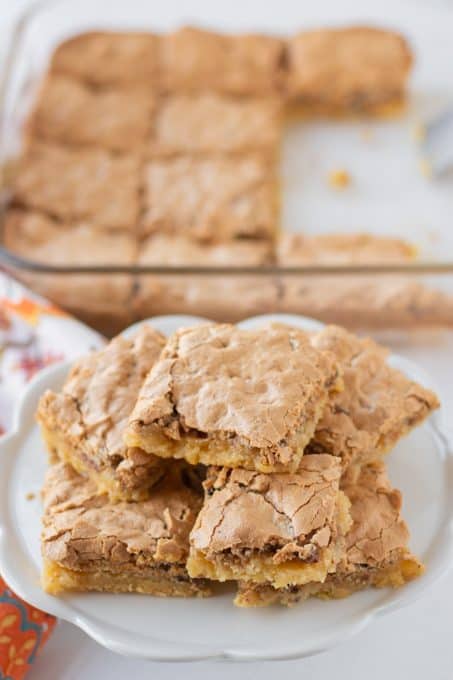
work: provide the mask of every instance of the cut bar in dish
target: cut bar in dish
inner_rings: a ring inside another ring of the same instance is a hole
[[[20,159],[11,186],[13,204],[42,211],[59,220],[90,220],[93,224],[109,229],[132,229],[138,217],[140,178],[138,158],[130,157],[118,157],[99,149],[69,149],[50,144],[35,142],[28,148]]]
[[[312,344],[320,349],[333,352],[342,369],[344,390],[334,395],[328,403],[321,419],[318,423],[314,437],[310,445],[310,450],[340,456],[343,466],[373,460],[392,449],[398,440],[428,417],[439,405],[436,395],[410,379],[387,363],[388,351],[370,339],[359,338],[338,327],[330,326],[312,336]]]
[[[302,276],[281,276],[278,283],[279,295],[278,307],[281,312],[307,315],[328,323],[335,323],[351,328],[393,329],[444,326],[453,327],[453,296],[444,291],[432,289],[417,280],[411,280],[406,276],[389,275],[378,277],[365,274]],[[416,250],[411,244],[399,239],[360,234],[331,234],[319,236],[307,236],[289,233],[280,235],[277,246],[277,264],[284,267],[302,267],[308,264],[363,265],[366,271],[366,265],[406,264],[413,260]]]
[[[203,240],[220,241],[236,237],[271,237],[275,234],[278,217],[278,196],[276,180],[273,169],[266,158],[259,155],[244,155],[239,157],[202,158],[186,157],[170,159],[156,159],[148,163],[145,170],[144,187],[145,210],[142,222],[142,231],[147,234],[158,231],[185,235]]]
[[[131,339],[119,336],[110,342],[105,348],[78,360],[72,369],[61,392],[46,391],[40,400],[37,415],[46,442],[53,459],[58,458],[70,464],[80,473],[92,479],[100,492],[107,492],[112,499],[137,500],[148,497],[151,487],[163,476],[164,462],[159,458],[125,446],[123,442],[123,431],[134,404],[139,389],[146,375],[157,359],[164,344],[164,337],[149,326],[143,326]]]
[[[102,230],[88,221],[62,224],[38,212],[10,209],[4,215],[3,234],[4,244],[14,254],[45,265],[58,266],[84,266],[133,265],[137,256],[136,240],[127,232]],[[25,283],[75,315],[87,320],[93,319],[98,327],[109,327],[111,323],[124,327],[133,322],[131,306],[134,279],[128,274],[106,275],[34,273],[23,272],[21,276]]]
[[[86,32],[67,40],[58,46],[52,58],[50,68],[52,72],[68,75],[86,82],[94,86],[127,85],[136,82],[140,82],[149,87],[155,83],[158,75],[158,50],[159,38],[151,33],[103,32]]]
[[[210,93],[191,95],[174,95],[161,100],[155,120],[150,150],[151,155],[234,153],[257,151],[274,156],[278,155],[282,133],[281,103],[275,98],[250,98],[242,99]]]
[[[162,68],[162,81],[166,89],[177,91],[214,91],[245,95],[262,94],[275,92],[281,81],[284,56],[284,44],[282,40],[271,36],[254,34],[242,35],[226,35],[191,27],[185,27],[162,37],[160,47],[160,60]]]
[[[399,491],[392,488],[382,463],[362,468],[356,477],[345,481],[343,488],[351,503],[352,526],[346,536],[346,551],[344,559],[339,563],[335,572],[328,575],[324,583],[310,583],[278,589],[265,584],[241,583],[235,603],[240,606],[263,606],[274,603],[279,603],[290,606],[311,596],[329,599],[346,597],[354,592],[370,586],[379,587],[400,587],[423,573],[424,567],[408,548],[409,533],[406,525],[401,516],[401,495]]]
[[[168,340],[165,349],[143,384],[125,434],[126,444],[166,458],[184,458],[192,464],[223,465],[267,472],[294,472],[298,467],[306,446],[311,439],[331,392],[339,387],[338,367],[331,354],[312,347],[308,336],[300,330],[283,327],[268,327],[257,330],[242,330],[230,325],[207,325],[179,331]]]
[[[48,471],[43,491],[44,509],[41,543],[43,559],[42,586],[47,592],[57,595],[69,591],[133,592],[161,596],[204,596],[210,594],[205,581],[190,578],[185,568],[189,549],[189,535],[201,503],[201,496],[192,488],[190,477],[182,467],[174,466],[155,487],[152,498],[147,501],[111,504],[106,494],[99,495],[94,484],[78,474],[68,464],[58,463]]]
[[[211,470],[205,483],[206,498],[191,534],[191,549],[187,565],[189,573],[195,577],[204,577],[216,580],[241,580],[271,584],[276,587],[323,581],[344,555],[344,534],[350,528],[349,501],[339,489],[341,469],[338,459],[327,455],[304,456],[298,474],[262,474],[244,470]]]
[[[212,319],[235,321],[261,313],[271,312],[277,301],[276,292],[273,283],[264,277],[258,278],[238,274],[229,276],[211,274],[208,285],[205,277],[185,275],[183,281],[180,277],[148,275],[141,274],[134,298],[134,306],[140,319],[159,314],[180,313],[199,315]],[[271,263],[271,242],[264,240],[252,240],[238,239],[216,244],[202,243],[183,236],[155,234],[144,241],[141,245],[138,261],[139,265],[196,266],[256,267]]]
[[[377,114],[391,112],[399,108],[404,101],[406,84],[412,63],[412,56],[409,46],[401,35],[389,31],[363,27],[353,27],[328,30],[318,30],[300,33],[288,41],[288,91],[291,99],[299,105],[304,112],[318,114]]]
[[[58,75],[51,75],[45,81],[39,93],[37,103],[29,124],[29,134],[33,137],[74,146],[97,146],[117,151],[129,151],[144,145],[150,133],[155,100],[151,92],[143,88],[131,87],[121,89],[111,88],[101,91],[93,90],[76,80]]]

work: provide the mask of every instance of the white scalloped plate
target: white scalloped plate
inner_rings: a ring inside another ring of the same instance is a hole
[[[324,602],[313,599],[294,609],[275,608],[248,610],[235,608],[232,602],[234,588],[226,588],[223,593],[206,600],[163,599],[137,595],[79,594],[58,598],[45,594],[39,587],[40,556],[39,543],[40,521],[40,500],[26,500],[26,493],[40,491],[46,466],[46,455],[34,419],[35,408],[40,395],[47,388],[60,389],[68,369],[68,364],[49,368],[41,373],[30,383],[16,414],[15,431],[1,440],[0,447],[0,570],[13,590],[30,603],[76,625],[105,647],[123,654],[157,660],[189,660],[226,658],[235,660],[286,659],[306,656],[328,649],[362,629],[375,618],[411,603],[430,587],[435,580],[448,569],[453,557],[453,499],[448,491],[453,485],[453,456],[438,413],[399,444],[388,460],[391,479],[404,493],[404,515],[412,531],[411,547],[427,563],[427,572],[423,577],[400,590],[369,590],[343,600]],[[271,315],[247,320],[240,325],[251,328],[270,320],[286,322],[308,329],[320,328],[319,323],[300,317]],[[193,317],[169,316],[152,319],[150,323],[166,333],[204,320]],[[393,355],[392,364],[427,385],[431,382],[409,361]]]

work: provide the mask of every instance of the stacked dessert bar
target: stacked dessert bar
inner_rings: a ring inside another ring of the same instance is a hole
[[[403,263],[412,260],[415,250],[398,239],[353,236],[308,238],[293,242],[291,235],[279,234],[280,206],[278,164],[286,115],[379,114],[402,105],[412,57],[404,38],[392,32],[361,27],[305,32],[285,39],[264,35],[228,35],[187,27],[168,34],[88,32],[70,39],[56,48],[24,132],[24,149],[12,175],[9,207],[3,221],[4,244],[14,253],[41,263],[64,266],[198,266],[257,267],[261,265],[299,266],[321,263]],[[161,313],[195,313],[226,322],[254,314],[277,310],[303,313],[356,326],[450,324],[453,318],[453,302],[449,297],[403,280],[346,279],[338,281],[289,278],[251,278],[243,276],[179,277],[133,274],[104,275],[33,276],[26,281],[73,313],[108,332],[142,318]]]
[[[436,396],[389,365],[386,350],[371,340],[359,338],[335,325],[310,334],[289,326],[271,325],[248,331],[231,325],[208,324],[179,331],[167,339],[145,324],[132,338],[117,337],[104,349],[77,361],[60,392],[46,392],[41,399],[37,415],[50,455],[51,466],[44,487],[43,549],[43,587],[54,595],[70,590],[144,593],[165,596],[211,595],[216,581],[237,582],[236,605],[253,606],[277,602],[290,605],[309,596],[341,597],[368,586],[400,586],[419,575],[424,567],[408,548],[409,532],[401,516],[401,493],[393,488],[386,474],[384,454],[439,406]]]

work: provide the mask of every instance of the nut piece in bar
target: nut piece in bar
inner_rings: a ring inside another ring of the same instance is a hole
[[[136,241],[129,233],[117,231],[111,232],[95,227],[89,222],[61,224],[40,213],[11,209],[6,212],[3,227],[4,245],[14,254],[45,265],[66,266],[80,266],[133,265],[137,255]],[[28,285],[75,315],[88,320],[93,319],[99,325],[106,327],[113,322],[125,326],[132,322],[131,304],[133,288],[133,278],[127,274],[107,275],[34,273],[23,271],[20,278]]]
[[[162,37],[160,47],[160,59],[162,71],[162,79],[165,89],[172,91],[215,91],[243,95],[263,94],[275,92],[281,83],[284,52],[284,44],[282,40],[271,36],[254,34],[242,35],[230,35],[220,34],[192,27],[185,27]]]
[[[12,200],[15,205],[41,211],[59,220],[89,220],[95,225],[110,229],[132,229],[139,215],[139,196],[140,182],[139,161],[134,157],[116,157],[101,149],[69,149],[50,144],[36,142],[29,147],[19,161],[12,182]]]
[[[281,277],[279,283],[279,311],[304,315],[351,328],[370,329],[408,328],[453,326],[453,296],[441,290],[431,289],[419,281],[409,280],[407,276],[388,275],[380,278],[366,274],[324,275],[305,277]],[[290,233],[281,235],[277,248],[277,265],[294,267],[315,264],[345,265],[350,264],[405,264],[413,259],[416,251],[414,247],[402,240],[362,234],[333,234],[309,237]]]
[[[229,325],[206,324],[198,327],[181,330],[169,338],[160,358],[151,370],[142,387],[125,433],[125,441],[129,445],[165,458],[184,458],[190,463],[245,468],[262,472],[294,472],[298,468],[305,448],[311,439],[331,392],[339,388],[339,369],[331,353],[312,348],[309,337],[301,331],[287,327],[267,327],[256,330],[245,330]]]
[[[316,114],[359,113],[380,114],[393,111],[404,102],[406,84],[412,63],[412,56],[409,46],[401,35],[389,31],[363,27],[352,27],[328,30],[319,30],[300,33],[288,41],[288,54],[289,70],[287,84],[289,96],[305,110]]]
[[[111,341],[105,348],[79,359],[74,366],[60,392],[46,391],[39,401],[37,417],[52,460],[59,459],[72,465],[75,470],[92,480],[100,493],[106,492],[112,500],[140,500],[149,496],[150,489],[164,474],[164,460],[135,449],[129,449],[123,442],[123,433],[140,387],[146,375],[158,358],[164,344],[164,337],[150,326],[142,326],[132,338],[119,336]]]
[[[50,75],[45,81],[38,95],[37,103],[29,123],[29,133],[31,137],[74,146],[96,146],[115,151],[125,151],[136,150],[145,144],[152,127],[152,117],[155,103],[152,93],[142,88],[111,88],[101,91],[93,90],[78,81],[59,75]]]
[[[75,36],[59,45],[53,55],[50,67],[51,72],[72,76],[95,86],[124,85],[140,82],[149,86],[156,82],[158,75],[158,52],[159,38],[151,33],[103,32],[87,32]]]
[[[161,101],[154,122],[152,140],[149,148],[151,155],[199,154],[260,152],[274,157],[278,156],[282,133],[281,103],[275,98],[252,98],[242,99],[210,93],[192,95],[178,94],[169,96]]]
[[[239,157],[203,158],[186,157],[167,159],[156,159],[149,162],[145,170],[144,191],[145,209],[140,230],[147,234],[157,231],[184,235],[202,240],[221,241],[236,237],[273,237],[277,228],[278,214],[278,192],[276,179],[273,170],[265,158],[257,155],[248,155]]]
[[[183,279],[169,275],[161,276],[140,274],[138,289],[134,297],[134,306],[141,319],[160,314],[178,313],[193,314],[220,321],[238,321],[246,317],[262,313],[271,312],[277,301],[275,288],[272,282],[264,277],[257,278],[239,274],[235,275],[209,275],[209,286],[205,278],[194,275],[186,275]],[[271,263],[271,245],[269,241],[239,239],[227,242],[210,244],[195,241],[186,237],[162,234],[155,234],[144,241],[141,245],[138,261],[139,265],[196,266],[211,266],[236,267],[247,266],[256,267]]]
[[[391,450],[399,439],[425,420],[439,405],[436,395],[410,379],[387,363],[388,351],[370,339],[357,337],[338,327],[329,326],[312,336],[312,342],[315,347],[332,352],[341,366],[345,390],[334,395],[327,405],[319,422],[313,439],[309,446],[310,451],[327,453],[341,457],[344,469],[352,463],[357,464],[376,459]]]
[[[110,503],[107,494],[99,494],[94,483],[81,476],[69,464],[57,463],[49,469],[43,490],[44,510],[41,540],[43,560],[42,586],[46,592],[56,595],[69,591],[133,592],[161,596],[205,596],[210,594],[206,581],[190,578],[185,567],[189,549],[189,534],[201,505],[201,497],[192,487],[186,469],[176,466],[163,477],[154,488],[152,497],[146,501]]]
[[[391,486],[382,463],[360,469],[356,468],[356,476],[346,480],[342,487],[351,504],[352,526],[346,535],[346,547],[345,556],[338,565],[335,572],[329,574],[323,583],[309,583],[299,586],[294,585],[279,589],[265,584],[256,584],[244,581],[240,584],[235,603],[244,607],[269,605],[275,602],[290,606],[304,600],[310,596],[315,596],[325,599],[346,597],[355,592],[370,586],[379,587],[400,587],[422,574],[425,568],[408,548],[409,534],[407,527],[401,516],[401,493]]]
[[[216,472],[211,470],[205,483],[206,498],[190,537],[191,548],[187,567],[191,576],[209,578],[215,580],[240,580],[271,584],[277,588],[314,582],[323,582],[344,554],[344,536],[351,523],[348,500],[339,488],[341,469],[338,459],[322,454],[304,457],[297,474],[274,474],[266,475],[241,469],[231,470],[224,468]]]

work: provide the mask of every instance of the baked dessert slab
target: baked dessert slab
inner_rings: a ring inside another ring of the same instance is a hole
[[[282,40],[271,36],[254,34],[238,35],[227,35],[187,26],[163,36],[160,45],[160,60],[162,71],[162,81],[165,88],[171,91],[204,91],[208,90],[248,96],[275,92],[281,83],[284,54],[284,44]]]
[[[140,500],[149,497],[151,488],[161,479],[165,469],[162,459],[125,446],[123,442],[123,432],[134,404],[136,396],[146,375],[158,358],[164,344],[164,337],[150,326],[142,326],[132,338],[118,336],[105,347],[78,360],[72,368],[61,392],[46,391],[40,400],[37,412],[37,418],[52,461],[59,460],[68,463],[81,474],[91,479],[99,493],[107,493],[112,500]]]
[[[279,294],[278,307],[280,312],[301,314],[350,328],[375,329],[434,327],[451,327],[453,323],[453,297],[447,293],[427,286],[406,276],[388,275],[379,278],[365,274],[302,276],[281,276],[278,285]],[[400,239],[360,234],[330,234],[315,236],[288,233],[279,235],[276,250],[277,264],[281,266],[300,267],[309,264],[355,265],[404,264],[412,261],[416,253],[414,246]]]
[[[208,92],[192,94],[173,94],[163,99],[159,106],[154,123],[150,149],[150,155],[202,154],[243,153],[256,151],[275,156],[279,153],[282,131],[282,106],[277,98],[240,98]]]
[[[327,455],[304,456],[297,474],[264,474],[238,469],[211,470],[205,483],[205,501],[191,534],[191,548],[187,566],[189,573],[195,577],[204,577],[220,581],[241,580],[271,584],[277,587],[315,582],[323,582],[344,554],[344,534],[350,526],[349,503],[339,488],[341,469],[338,459]]]
[[[143,87],[111,87],[101,90],[94,90],[80,81],[61,75],[55,74],[48,76],[39,92],[37,102],[29,124],[28,132],[30,137],[73,146],[96,146],[114,151],[123,151],[140,150],[149,137],[153,123],[153,114],[155,107],[155,97],[150,90]]]
[[[340,387],[338,366],[330,353],[313,348],[306,333],[287,327],[267,327],[257,330],[243,330],[228,324],[207,324],[202,326],[181,330],[169,338],[163,352],[144,382],[125,433],[125,441],[129,447],[136,447],[164,458],[184,458],[190,463],[245,468],[262,472],[294,472],[298,467],[305,448],[311,439],[331,392]]]
[[[112,232],[102,229],[88,221],[62,224],[39,212],[11,209],[5,213],[3,225],[3,243],[14,254],[45,265],[62,266],[106,266],[111,264],[133,266],[137,256],[137,242],[129,233],[116,230]],[[92,315],[98,325],[111,319],[124,327],[132,322],[131,304],[133,289],[133,279],[128,274],[111,276],[105,275],[34,273],[23,272],[21,276],[26,284],[77,316],[85,317]]]
[[[375,460],[392,449],[401,438],[426,419],[440,404],[434,393],[413,381],[387,363],[388,351],[369,338],[360,338],[339,327],[329,326],[312,336],[312,342],[317,348],[331,352],[337,359],[341,367],[345,390],[334,395],[327,404],[310,445],[310,450],[340,456],[344,469],[352,464],[362,464],[367,461]]]
[[[409,534],[407,527],[401,516],[401,493],[392,487],[382,463],[374,465],[356,469],[357,475],[348,478],[343,485],[343,490],[351,504],[352,525],[346,535],[346,547],[345,556],[337,566],[335,572],[328,574],[324,582],[314,583],[277,589],[265,584],[257,584],[246,582],[240,583],[235,603],[242,607],[261,606],[278,603],[290,606],[302,601],[311,596],[316,596],[324,599],[341,598],[368,587],[400,587],[422,574],[425,568],[408,548]]]
[[[109,229],[133,229],[139,215],[140,165],[138,160],[135,156],[118,157],[100,149],[71,149],[44,142],[33,142],[19,160],[17,169],[12,178],[12,201],[14,205],[43,212],[56,219],[65,221],[88,220],[94,225]]]
[[[144,182],[144,213],[140,229],[145,234],[156,232],[179,234],[206,241],[222,241],[237,237],[273,238],[278,219],[278,194],[274,168],[269,166],[268,160],[258,155],[244,155],[239,158],[196,158],[188,156],[171,159],[154,159],[146,164]]]
[[[365,233],[336,233],[316,235],[307,235],[300,233],[291,233],[287,232],[279,235],[276,248],[277,260],[283,266],[310,264],[378,264],[401,263],[409,262],[415,258],[417,252],[415,246],[408,242],[397,238],[378,236]]]
[[[138,316],[143,319],[154,315],[175,313],[197,314],[213,320],[234,321],[260,313],[270,312],[277,301],[275,287],[269,279],[242,275],[209,275],[209,285],[205,277],[184,275],[183,279],[171,275],[159,276],[141,274],[134,297],[134,306]],[[138,261],[139,265],[196,266],[256,267],[271,263],[271,242],[264,240],[252,240],[238,239],[226,242],[210,244],[196,241],[184,236],[160,234],[155,234],[141,243]]]
[[[51,60],[50,71],[77,78],[94,86],[128,85],[132,82],[141,82],[149,86],[156,83],[158,76],[158,55],[159,37],[150,33],[130,32],[85,32],[70,38],[58,46]]]
[[[394,111],[404,102],[406,84],[413,60],[410,48],[402,36],[394,32],[373,28],[357,26],[346,28],[303,32],[288,40],[288,71],[287,87],[290,98],[308,113],[321,114],[377,114]]]
[[[151,498],[141,502],[111,503],[106,494],[99,494],[93,482],[79,475],[70,465],[59,463],[49,468],[43,490],[44,509],[41,541],[43,561],[42,586],[49,593],[57,595],[70,591],[133,592],[161,596],[205,596],[210,593],[205,581],[190,578],[186,569],[186,561],[189,550],[189,535],[201,503],[201,497],[191,486],[183,468],[175,467],[164,476],[156,486]]]

